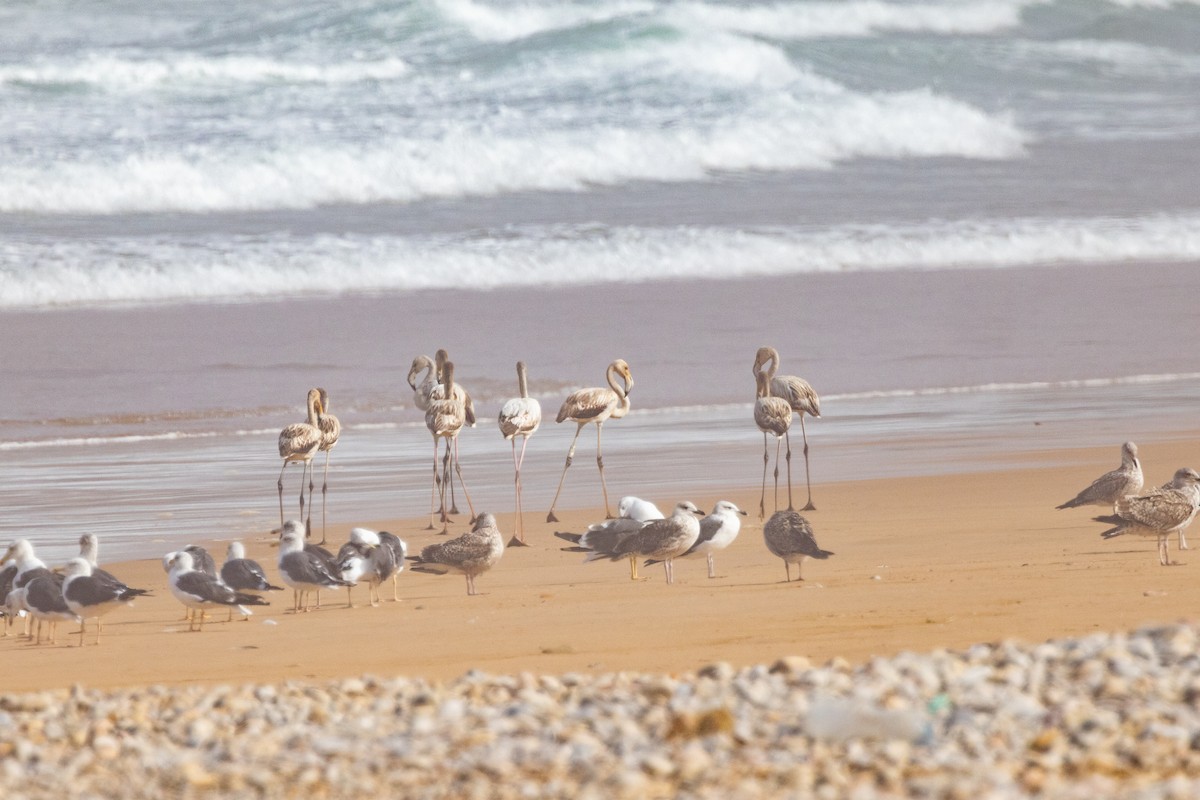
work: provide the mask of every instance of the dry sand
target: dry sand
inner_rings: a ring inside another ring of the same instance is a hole
[[[836,657],[858,662],[907,650],[926,651],[1010,638],[1033,641],[1189,618],[1200,601],[1200,556],[1170,548],[1182,566],[1160,567],[1151,540],[1100,540],[1099,507],[1057,511],[1057,506],[1118,462],[1118,442],[1109,448],[1040,454],[1040,465],[982,473],[814,486],[815,511],[808,513],[821,546],[837,553],[831,560],[805,562],[803,583],[785,584],[783,564],[764,549],[757,513],[758,489],[738,489],[725,495],[689,497],[703,507],[725,498],[750,511],[738,540],[716,559],[719,578],[708,580],[703,558],[677,563],[675,586],[665,586],[661,567],[644,568],[645,582],[630,582],[626,562],[583,564],[579,554],[561,552],[552,530],[580,530],[601,514],[594,509],[564,512],[558,525],[543,523],[544,509],[525,513],[530,548],[510,548],[497,568],[477,581],[482,596],[467,597],[462,577],[404,573],[400,579],[401,602],[366,607],[366,587],[355,590],[357,608],[346,609],[346,592],[325,593],[321,611],[291,614],[291,591],[278,593],[247,622],[226,623],[220,611],[201,633],[189,633],[157,559],[106,565],[131,585],[153,589],[155,594],[107,617],[102,643],[79,648],[71,625],[61,625],[56,646],[34,646],[12,636],[1,641],[7,692],[82,685],[93,687],[323,679],[367,674],[450,679],[474,668],[493,673],[637,670],[677,674],[720,661],[743,666],[801,654],[817,664]],[[1174,442],[1140,445],[1148,487],[1164,482],[1181,465],[1200,465],[1200,432]],[[407,540],[411,553],[439,539],[421,519],[359,523],[393,531]],[[274,553],[265,537],[246,546],[275,578]],[[513,530],[511,513],[498,515],[505,534]],[[224,542],[204,542],[221,561]],[[332,528],[334,542],[342,541],[349,525]],[[653,498],[665,510],[678,498]],[[465,527],[465,514],[451,532]]]

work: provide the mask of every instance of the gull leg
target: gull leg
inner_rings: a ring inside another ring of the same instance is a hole
[[[716,577],[715,572],[714,558],[711,552],[707,554],[708,577],[711,579]]]

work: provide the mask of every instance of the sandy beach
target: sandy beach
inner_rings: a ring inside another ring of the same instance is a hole
[[[836,553],[830,560],[805,562],[803,583],[784,584],[783,563],[766,552],[757,515],[758,490],[743,487],[718,496],[689,497],[704,508],[726,498],[751,512],[736,543],[717,557],[718,579],[707,579],[703,559],[678,563],[676,585],[666,586],[661,568],[644,568],[645,582],[630,582],[625,563],[581,563],[581,555],[561,552],[552,530],[580,530],[603,515],[596,509],[566,512],[558,525],[547,524],[536,508],[526,512],[528,548],[510,548],[496,569],[479,579],[480,597],[467,597],[462,577],[404,573],[399,582],[401,602],[366,608],[366,588],[354,590],[356,609],[347,609],[345,592],[325,593],[320,611],[292,615],[290,591],[278,593],[247,622],[225,623],[221,612],[199,633],[189,633],[157,559],[107,565],[129,584],[154,590],[154,596],[108,616],[101,645],[79,648],[68,624],[60,626],[56,646],[33,646],[12,635],[0,643],[7,665],[4,688],[10,692],[81,686],[105,687],[320,680],[368,674],[448,680],[474,669],[496,674],[635,671],[681,674],[719,661],[745,667],[799,654],[818,664],[837,657],[856,663],[905,651],[922,652],[1014,638],[1031,642],[1190,617],[1200,597],[1190,552],[1170,551],[1181,566],[1160,567],[1150,540],[1100,540],[1097,508],[1054,510],[1118,460],[1115,447],[1051,454],[1071,468],[998,468],[986,473],[816,485],[813,492],[818,510],[807,513],[821,546]],[[1141,448],[1148,487],[1166,481],[1177,467],[1195,462],[1200,434]],[[405,537],[411,553],[439,538],[419,519],[360,522]],[[277,575],[267,532],[247,550]],[[201,542],[221,559],[224,541]],[[504,532],[512,532],[512,514],[498,514]],[[329,538],[339,544],[350,526],[338,526]],[[653,498],[665,509],[677,498]],[[450,531],[463,530],[465,516]]]

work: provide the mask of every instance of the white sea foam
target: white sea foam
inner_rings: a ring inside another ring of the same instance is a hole
[[[928,32],[940,34],[984,34],[1007,29],[1019,24],[1022,10],[1044,0],[983,0],[963,2],[898,3],[873,0],[849,0],[844,2],[771,3],[735,5],[691,2],[668,6],[667,17],[680,23],[716,27],[776,39],[804,39],[824,37],[857,37],[877,35],[883,32]]]
[[[481,40],[507,42],[550,32],[603,22],[618,18],[652,12],[656,7],[656,3],[633,0],[620,0],[616,2],[584,3],[505,3],[501,5],[491,5],[471,0],[435,0],[434,5],[449,20],[465,27],[472,35]]]
[[[1162,216],[1143,218],[976,220],[905,226],[844,225],[816,231],[800,228],[735,229],[696,227],[645,228],[592,226],[529,227],[437,237],[350,236],[290,236],[118,237],[88,241],[0,239],[0,308],[23,308],[116,304],[278,299],[293,296],[402,291],[473,286],[481,289],[677,279],[708,280],[818,272],[930,269],[999,268],[1028,265],[1183,260],[1200,259],[1200,215]]]
[[[140,91],[178,84],[190,85],[201,83],[221,85],[278,81],[298,83],[346,83],[368,80],[390,80],[409,73],[409,66],[398,57],[371,61],[341,61],[325,64],[288,62],[266,57],[245,55],[212,57],[183,54],[170,59],[121,57],[109,54],[92,53],[81,58],[62,61],[44,60],[40,63],[0,65],[0,84],[51,85],[86,85],[109,91]]]
[[[1008,158],[1021,153],[1026,137],[1007,116],[993,115],[926,90],[870,95],[832,89],[819,97],[770,96],[729,117],[635,128],[613,123],[575,129],[538,128],[507,132],[457,122],[430,138],[388,137],[368,144],[286,143],[272,149],[242,149],[238,146],[145,150],[119,158],[96,155],[28,164],[10,163],[0,175],[0,211],[101,214],[144,211],[201,211],[303,208],[335,203],[407,202],[428,198],[483,196],[530,190],[582,191],[596,185],[617,185],[635,180],[698,181],[728,171],[813,169],[860,157],[931,157]]]

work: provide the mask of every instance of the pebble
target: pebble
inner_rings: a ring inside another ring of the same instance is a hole
[[[839,658],[819,666],[798,655],[743,669],[723,662],[677,676],[626,673],[494,676],[472,671],[449,683],[365,676],[330,682],[201,687],[195,686],[0,694],[0,797],[118,796],[132,798],[206,794],[268,798],[376,795],[428,798],[705,798],[790,796],[876,798],[906,796],[1017,798],[1040,795],[1087,800],[1096,796],[1128,796],[1148,800],[1200,796],[1200,628],[1184,623],[1028,645],[1010,641],[977,645],[960,652],[905,653],[855,666]]]

